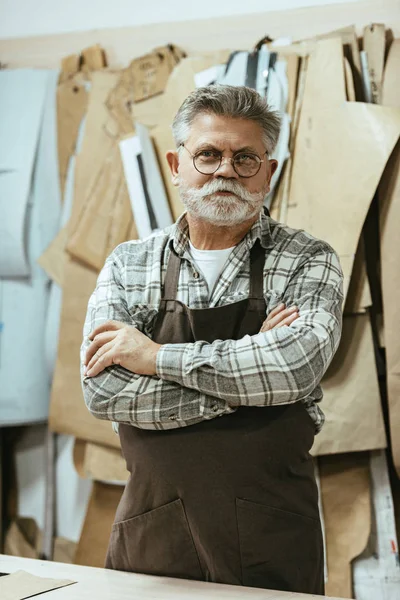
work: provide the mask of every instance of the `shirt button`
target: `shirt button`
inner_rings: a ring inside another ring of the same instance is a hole
[[[214,404],[212,407],[213,412],[218,412],[219,408],[217,404]]]
[[[177,418],[175,414],[172,414],[168,417],[170,418],[168,419],[172,421],[177,419],[175,418]]]
[[[193,277],[196,279],[200,278],[199,277],[199,273],[196,271],[193,272]]]

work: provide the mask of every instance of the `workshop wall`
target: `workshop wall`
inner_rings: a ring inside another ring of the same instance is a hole
[[[0,10],[0,63],[5,90],[16,67],[41,67],[35,73],[53,83],[53,107],[57,106],[57,119],[44,119],[40,141],[49,123],[57,130],[58,158],[61,198],[51,192],[36,166],[34,179],[48,205],[64,207],[56,229],[33,262],[45,270],[60,298],[60,337],[45,348],[47,364],[39,367],[53,375],[49,421],[51,430],[57,432],[56,497],[56,536],[79,543],[74,560],[79,564],[103,565],[106,539],[127,472],[110,422],[94,420],[83,404],[77,366],[84,310],[97,273],[117,239],[137,239],[152,222],[138,210],[142,180],[131,175],[122,150],[138,138],[144,149],[144,165],[164,178],[166,199],[174,219],[183,208],[160,159],[171,145],[170,122],[182,99],[196,86],[230,75],[239,86],[245,74],[240,56],[268,33],[280,43],[258,45],[258,73],[264,74],[264,60],[272,63],[269,86],[259,77],[256,84],[273,94],[285,121],[278,147],[283,168],[267,203],[274,218],[327,240],[338,251],[345,275],[344,329],[340,348],[323,381],[326,424],[314,445],[327,539],[328,590],[332,596],[350,597],[351,591],[364,600],[365,571],[388,574],[397,550],[389,472],[398,507],[400,492],[393,465],[388,472],[385,447],[400,475],[400,442],[396,433],[400,424],[397,366],[400,353],[397,330],[400,282],[397,226],[400,203],[400,118],[397,81],[400,52],[400,16],[397,0],[346,2],[342,0],[265,2],[251,0],[244,6],[236,0],[213,6],[206,0],[200,5],[174,1],[136,8],[122,0],[113,3],[97,2],[95,15],[91,3],[54,7],[46,0],[37,0],[33,8],[26,0],[4,0]],[[32,518],[40,531],[45,528],[46,425],[29,425],[16,431],[17,518]],[[14,373],[6,372],[14,395],[3,403],[13,410],[39,406],[30,387],[22,400]],[[363,554],[375,516],[379,515],[378,540],[387,553]],[[12,365],[26,376],[17,382],[26,384],[28,370],[39,372],[37,356],[24,367],[25,350]],[[386,347],[389,402],[384,404],[381,389],[387,377],[382,356]],[[376,301],[379,284],[373,272],[381,267],[383,303]],[[36,423],[43,415],[29,418],[22,409],[18,424]],[[376,239],[381,238],[381,263],[374,252]],[[25,116],[33,103],[26,102],[24,93],[21,114]],[[240,49],[239,55],[226,66],[231,49]],[[11,348],[13,340],[2,336],[3,347]],[[333,163],[341,174],[339,194]],[[87,219],[95,207],[102,219]],[[158,154],[148,152],[150,137]],[[9,352],[2,355],[2,371]],[[379,221],[374,211],[380,201]],[[30,89],[25,81],[19,89]]]
[[[210,0],[204,0],[200,3],[189,3],[184,0],[172,0],[168,3],[158,0],[150,4],[133,4],[128,0],[115,0],[112,4],[106,0],[98,0],[94,11],[92,2],[77,0],[55,5],[52,0],[38,0],[34,3],[24,0],[4,0],[0,5],[0,38],[21,37],[124,26],[135,26],[153,23],[222,17],[227,14],[227,5],[229,5],[229,15],[248,14],[267,11],[292,9],[324,4],[341,4],[347,0],[272,0],[266,2],[261,0],[250,0],[244,4],[241,0],[232,0],[228,3],[216,3]],[[58,535],[78,542],[91,490],[91,480],[79,478],[73,464],[73,437],[60,435],[58,439],[56,518]],[[18,485],[18,514],[22,517],[32,517],[42,530],[44,525],[44,509],[45,487],[43,466],[45,458],[45,428],[39,425],[27,428],[18,442],[16,458]]]
[[[67,3],[56,4],[51,0],[37,0],[33,3],[28,0],[3,0],[0,4],[0,38],[21,37],[124,26],[135,26],[153,23],[213,18],[226,15],[229,5],[229,16],[277,10],[292,9],[324,4],[341,4],[347,0],[274,0],[248,0],[245,4],[240,0],[232,0],[228,3],[216,3],[211,0],[204,0],[200,3],[189,3],[185,0],[172,0],[167,3],[161,0],[156,0],[150,4],[133,4],[128,0],[116,0],[111,3],[107,0],[97,0],[95,11],[91,1],[72,0]],[[73,465],[72,455],[73,447],[73,437],[60,435],[58,440],[56,518],[58,535],[78,542],[91,490],[91,481],[79,477]],[[27,428],[18,442],[16,460],[19,496],[18,514],[22,517],[34,518],[40,529],[44,527],[44,509],[45,487],[43,466],[45,458],[45,426],[38,425]]]
[[[199,2],[187,2],[187,0],[172,0],[168,2],[156,0],[150,3],[138,3],[127,0],[98,0],[94,3],[89,0],[70,0],[69,2],[55,3],[51,0],[3,0],[0,4],[0,38],[20,37],[115,27],[137,26],[153,23],[164,23],[197,19],[203,19],[244,14],[299,8],[327,4],[342,4],[347,0],[247,0],[244,4],[243,0],[231,0],[227,2],[216,2],[212,0],[203,0]]]

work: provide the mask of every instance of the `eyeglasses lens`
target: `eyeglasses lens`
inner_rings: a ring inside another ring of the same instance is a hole
[[[233,161],[234,168],[238,175],[245,177],[248,177],[256,174],[260,167],[260,161],[254,156],[246,154],[238,154]],[[221,157],[213,154],[209,155],[199,154],[194,159],[195,168],[202,174],[212,174],[217,171],[221,164]]]

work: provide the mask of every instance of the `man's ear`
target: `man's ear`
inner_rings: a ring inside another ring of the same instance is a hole
[[[278,167],[278,161],[274,159],[270,159],[269,161],[270,167],[270,178],[272,178],[273,174],[274,174]]]
[[[166,152],[166,158],[170,169],[171,175],[171,180],[174,186],[179,186],[179,156],[177,151],[171,151]]]
[[[273,175],[277,169],[278,165],[278,161],[274,160],[276,159],[272,159],[270,160],[269,161],[269,167],[267,177],[267,193],[269,193],[271,180]]]

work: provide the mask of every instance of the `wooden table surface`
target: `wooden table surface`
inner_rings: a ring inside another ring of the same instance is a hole
[[[26,571],[34,575],[48,578],[69,579],[78,582],[73,585],[47,592],[43,596],[43,600],[63,599],[68,600],[168,600],[220,600],[302,600],[321,599],[321,596],[273,591],[261,589],[226,585],[159,577],[60,563],[0,555],[0,573],[12,573],[19,570]]]

